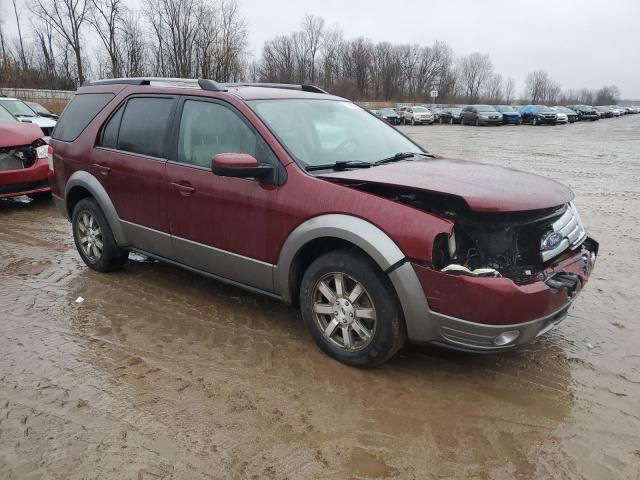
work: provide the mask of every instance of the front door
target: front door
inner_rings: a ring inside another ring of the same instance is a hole
[[[278,190],[277,185],[262,183],[255,179],[225,177],[214,175],[211,170],[212,157],[219,153],[246,153],[252,155],[262,164],[266,163],[279,167],[279,161],[261,137],[241,114],[228,104],[212,99],[185,98],[181,101],[174,158],[167,163],[168,200],[167,205],[173,244],[177,260],[182,263],[223,278],[269,292],[273,292],[273,272],[275,259],[269,258],[270,224],[274,219]]]

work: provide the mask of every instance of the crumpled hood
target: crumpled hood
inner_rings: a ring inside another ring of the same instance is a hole
[[[559,206],[568,202],[574,197],[571,190],[559,183],[541,176],[503,167],[466,161],[436,158],[430,159],[398,162],[365,169],[356,169],[323,174],[321,177],[347,183],[364,182],[456,196],[464,199],[471,210],[477,212],[511,212],[544,209]]]
[[[39,138],[43,138],[43,133],[38,125],[34,124],[19,122],[0,122],[0,148],[3,148],[29,145]]]

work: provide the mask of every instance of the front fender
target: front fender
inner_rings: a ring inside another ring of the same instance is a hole
[[[64,207],[70,218],[74,212],[68,212],[68,207],[67,203],[71,190],[75,187],[80,187],[86,189],[96,201],[101,208],[112,231],[116,241],[119,246],[126,246],[128,243],[115,208],[103,186],[95,176],[85,171],[76,171],[69,179],[65,187],[64,198]]]

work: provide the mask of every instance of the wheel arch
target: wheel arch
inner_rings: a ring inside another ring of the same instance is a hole
[[[112,231],[117,244],[120,246],[126,245],[127,243],[120,221],[114,206],[105,189],[95,176],[85,171],[76,171],[69,179],[65,187],[65,209],[68,214],[69,218],[72,218],[74,207],[80,199],[91,197],[96,201],[102,210],[109,225]]]
[[[296,228],[289,236],[282,247],[277,266],[274,272],[274,283],[276,290],[287,303],[295,303],[296,292],[305,267],[314,254],[328,251],[339,248],[356,248],[368,256],[385,272],[405,258],[404,254],[391,238],[378,227],[367,221],[358,217],[342,214],[327,214],[307,220]]]

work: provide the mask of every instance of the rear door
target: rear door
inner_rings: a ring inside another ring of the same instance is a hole
[[[176,97],[161,95],[142,95],[130,97],[118,107],[103,126],[97,147],[94,152],[92,168],[105,187],[120,219],[126,236],[132,246],[163,257],[173,258],[173,251],[169,231],[169,222],[166,210],[164,191],[166,187],[165,176],[167,135],[169,131],[176,103]]]

